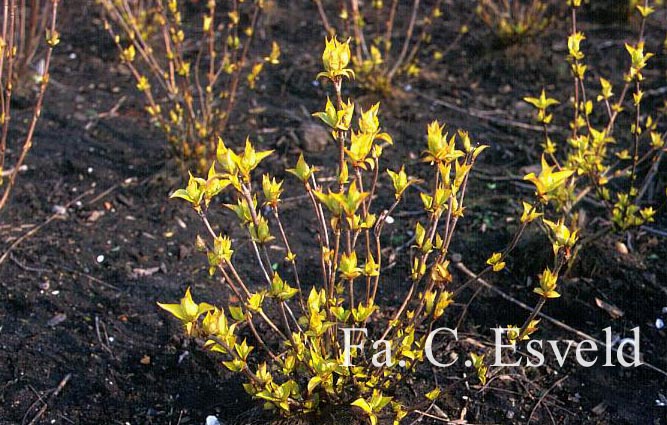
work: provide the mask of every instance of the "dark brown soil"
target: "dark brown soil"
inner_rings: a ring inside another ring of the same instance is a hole
[[[183,203],[166,201],[169,192],[181,184],[176,166],[167,160],[161,135],[148,126],[132,81],[116,62],[116,52],[99,23],[93,2],[70,0],[64,17],[63,37],[53,65],[53,78],[33,149],[11,205],[0,216],[0,253],[25,232],[53,215],[56,207],[67,206],[66,211],[16,248],[0,270],[0,424],[28,424],[45,401],[49,404],[38,424],[203,424],[207,415],[215,415],[224,423],[266,423],[270,420],[244,392],[240,380],[180,336],[179,325],[156,307],[156,301],[176,300],[191,285],[197,299],[224,300],[230,295],[203,270],[205,259],[191,249],[200,224]],[[404,164],[416,170],[426,124],[435,118],[470,131],[474,139],[490,145],[472,182],[467,213],[454,244],[467,266],[479,271],[490,253],[505,246],[515,226],[504,219],[517,213],[517,198],[530,195],[530,189],[504,177],[521,174],[520,167],[537,164],[539,132],[519,128],[514,122],[529,123],[531,112],[519,99],[537,94],[543,86],[563,100],[571,85],[564,59],[564,20],[557,20],[540,38],[508,49],[493,48],[492,35],[473,20],[473,31],[439,63],[428,67],[417,80],[397,83],[395,96],[382,101],[382,122],[397,144],[386,151],[385,167]],[[547,366],[530,370],[512,369],[485,389],[456,383],[467,371],[462,364],[434,372],[425,366],[402,396],[409,400],[433,387],[434,379],[447,389],[442,409],[457,423],[525,423],[538,402],[531,423],[665,424],[667,409],[655,400],[667,400],[667,376],[649,368],[580,367],[570,357],[562,369],[550,358]],[[601,340],[609,325],[615,334],[629,337],[630,329],[640,326],[643,361],[667,371],[667,332],[655,326],[658,317],[667,321],[667,241],[665,236],[643,230],[632,235],[631,253],[622,255],[614,247],[624,236],[606,237],[585,251],[562,291],[563,297],[548,304],[543,312]],[[242,94],[227,140],[238,147],[248,133],[264,147],[278,150],[262,169],[282,177],[301,150],[297,142],[307,118],[302,112],[321,109],[326,90],[311,83],[317,73],[323,34],[311,1],[281,1],[266,36],[278,38],[283,50],[282,66],[263,77],[261,90]],[[489,291],[480,291],[459,329],[461,342],[442,347],[462,355],[475,346],[472,341],[492,341],[491,327],[522,322],[528,313]],[[590,73],[607,75],[625,68],[627,55],[621,46],[636,32],[632,22],[599,21],[583,16],[590,63],[598,64]],[[548,246],[538,236],[530,236],[519,248],[505,270],[491,281],[502,291],[532,306],[536,300],[525,277],[534,278],[549,257]],[[470,13],[467,7],[447,6],[446,24],[434,31],[434,45],[447,46]],[[299,234],[298,247],[310,244],[314,225],[302,221],[298,199],[285,205],[289,230]],[[407,273],[407,259],[399,260],[380,291],[381,302],[395,303]],[[651,64],[649,90],[664,86],[665,56],[660,54]],[[649,28],[648,50],[655,52],[664,37],[663,10]],[[444,325],[456,325],[464,307],[477,288],[462,292]],[[309,160],[331,174],[332,146],[308,154]],[[569,332],[543,320],[541,339],[577,339]],[[312,423],[353,423],[352,415],[335,412]],[[409,219],[389,232],[398,246],[406,240]],[[618,307],[625,315],[614,319],[596,305],[596,298]],[[225,232],[238,231],[227,216],[217,215],[213,221]],[[653,230],[667,229],[663,194],[655,198],[663,206]],[[362,106],[377,100],[375,95],[354,91]],[[113,108],[122,96],[125,100],[114,117],[95,118]],[[286,197],[300,195],[297,186],[288,182]],[[653,111],[665,96],[648,98]],[[667,171],[663,168],[656,179],[664,187]],[[62,391],[51,397],[53,390],[68,376]],[[465,111],[486,111],[485,119]],[[250,261],[239,268],[252,274]],[[30,112],[17,110],[16,121]]]

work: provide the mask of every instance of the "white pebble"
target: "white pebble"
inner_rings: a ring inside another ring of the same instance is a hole
[[[105,258],[104,255],[98,255],[96,259],[97,262],[100,263],[104,262]]]
[[[59,205],[54,205],[52,209],[54,213],[64,216],[67,215],[67,208],[63,206]]]
[[[212,415],[210,415],[206,417],[206,425],[220,425],[220,423],[217,417]]]
[[[664,322],[661,318],[657,318],[655,322],[655,325],[657,329],[663,329],[664,327]]]

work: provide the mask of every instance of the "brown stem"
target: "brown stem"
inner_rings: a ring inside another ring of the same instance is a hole
[[[53,46],[49,45],[47,49],[44,64],[44,70],[41,78],[37,101],[34,107],[32,117],[23,144],[21,152],[14,166],[14,170],[10,175],[8,183],[0,200],[0,211],[3,209],[16,182],[16,178],[20,169],[24,162],[28,153],[32,146],[34,133],[38,119],[39,119],[45,94],[49,79],[49,69],[53,50]],[[56,28],[57,7],[60,0],[52,0],[51,18],[49,29],[51,34],[55,34]],[[2,145],[6,147],[6,136],[5,132],[8,128],[3,128],[3,138]],[[10,82],[12,75],[11,71],[12,61],[11,57],[9,61],[10,71],[8,77]],[[11,89],[8,89],[9,93],[7,99],[8,103],[11,93]],[[8,86],[11,87],[11,81]]]
[[[408,52],[409,47],[413,33],[417,17],[418,10],[419,8],[420,0],[414,0],[411,16],[409,24],[403,46],[398,58],[391,69],[386,76],[390,82],[394,76],[403,64]]]
[[[366,44],[362,28],[361,27],[361,20],[362,18],[359,12],[358,0],[350,0],[352,12],[352,27],[354,32],[355,42],[355,49],[358,62],[362,62],[364,54],[367,58],[369,54]]]
[[[386,60],[390,60],[391,49],[390,47],[392,43],[393,30],[394,26],[395,18],[398,6],[398,0],[393,0],[391,6],[388,18],[386,22],[386,29],[384,39],[385,56]]]
[[[256,5],[251,19],[251,32],[244,46],[239,60],[237,69],[232,78],[225,114],[219,125],[221,127],[217,130],[222,133],[228,122],[235,103],[240,79],[240,74],[246,62],[250,46],[252,43],[257,26],[261,10],[259,6]]]
[[[298,269],[296,262],[296,259],[292,259],[288,262],[290,262],[295,280],[299,293],[299,304],[304,315],[306,311],[305,303],[303,297],[303,292],[299,276]],[[279,215],[278,207],[276,206],[272,208],[281,236],[283,243],[288,254],[293,253],[290,246],[289,242]]]
[[[333,33],[333,29],[330,24],[323,6],[321,0],[314,0],[315,3],[317,7],[320,18],[327,34],[332,35]]]
[[[3,5],[3,17],[5,17],[2,21],[2,39],[6,41],[5,47],[0,53],[0,84],[3,80],[5,66],[4,65],[5,58],[8,58],[9,65],[7,70],[8,74],[7,81],[11,83],[13,76],[12,55],[7,55],[7,52],[13,50],[14,40],[14,26],[13,22],[15,18],[13,1],[10,6],[9,0],[4,0]],[[4,171],[8,129],[11,118],[11,94],[12,84],[1,84],[5,87],[0,87],[0,94],[2,97],[1,109],[2,123],[2,129],[0,139],[0,172]],[[8,25],[9,27],[9,37],[8,34]]]

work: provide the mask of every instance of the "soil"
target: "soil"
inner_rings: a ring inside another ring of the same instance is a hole
[[[179,325],[156,307],[156,301],[176,301],[190,285],[197,300],[225,300],[231,295],[206,275],[205,258],[191,249],[195,234],[201,230],[196,216],[183,203],[167,201],[168,194],[182,183],[177,167],[167,157],[162,135],[146,123],[142,103],[128,74],[116,62],[117,55],[90,2],[70,0],[62,19],[62,43],[55,52],[52,79],[34,145],[9,208],[0,214],[0,253],[24,233],[53,217],[40,231],[17,246],[0,269],[0,424],[30,423],[42,406],[47,406],[35,424],[203,424],[210,414],[226,424],[267,423],[271,420],[243,390],[239,379],[181,335]],[[436,118],[469,131],[474,140],[490,145],[473,177],[467,212],[453,247],[469,268],[479,271],[490,253],[504,247],[516,225],[504,219],[516,215],[518,197],[530,195],[530,188],[510,178],[538,162],[539,133],[519,124],[531,122],[531,111],[521,100],[545,87],[552,96],[565,100],[572,86],[565,66],[564,18],[556,20],[540,37],[509,48],[498,48],[490,32],[473,19],[469,34],[439,62],[425,68],[416,80],[398,81],[392,98],[382,99],[381,122],[397,143],[385,153],[385,166],[417,168],[427,123]],[[649,368],[581,367],[570,356],[560,368],[552,356],[543,368],[512,368],[485,387],[458,382],[467,371],[461,358],[453,368],[420,371],[402,398],[410,400],[433,387],[434,381],[448,387],[441,408],[454,423],[662,424],[667,420],[667,375]],[[548,304],[543,313],[604,341],[603,328],[611,327],[613,334],[627,338],[639,326],[643,361],[667,371],[667,331],[656,326],[656,319],[667,319],[667,246],[664,195],[656,194],[655,203],[664,206],[651,229],[603,238],[584,251],[561,292],[564,296]],[[323,36],[312,1],[280,1],[265,29],[267,38],[276,38],[282,47],[282,65],[263,76],[258,92],[242,92],[227,138],[229,145],[240,146],[247,133],[262,146],[278,151],[259,169],[290,180],[283,171],[305,146],[309,160],[330,176],[333,146],[315,142],[301,143],[311,122],[302,112],[321,109],[327,88],[314,84]],[[492,292],[474,287],[461,293],[442,326],[456,325],[463,311],[458,343],[442,344],[444,355],[464,353],[493,339],[492,327],[522,322],[528,313]],[[636,33],[635,22],[619,19],[595,20],[595,14],[583,12],[582,21],[592,76],[616,74],[627,66],[623,44]],[[532,282],[550,257],[548,244],[538,235],[528,235],[503,272],[490,279],[504,293],[533,306]],[[285,214],[288,230],[299,235],[295,245],[308,248],[315,225],[299,215],[299,191],[295,183],[287,183]],[[444,23],[434,33],[433,46],[447,46],[471,13],[468,7],[447,5]],[[658,55],[648,68],[648,111],[656,111],[664,96],[665,55]],[[380,291],[380,302],[394,304],[408,272],[408,256],[399,256]],[[664,36],[665,12],[662,8],[648,30],[647,50],[656,52]],[[543,319],[539,336],[546,340],[579,339],[576,335]],[[416,218],[407,214],[389,233],[397,246],[406,241]],[[357,423],[350,412],[329,412],[311,423]],[[224,232],[239,233],[229,216],[217,215],[212,221]],[[369,105],[379,97],[355,88],[353,93],[361,105]],[[617,318],[596,304],[596,298],[624,312]],[[254,272],[242,249],[237,254],[242,272]],[[667,171],[663,165],[656,179],[656,187],[664,187]],[[419,199],[414,195],[404,207],[409,212]],[[28,116],[29,111],[18,109],[14,120]],[[620,241],[630,248],[627,254],[617,247]],[[565,130],[567,122],[554,123]],[[434,47],[426,47],[425,59]]]

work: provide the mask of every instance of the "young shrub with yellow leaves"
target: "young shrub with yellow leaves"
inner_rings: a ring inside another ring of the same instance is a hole
[[[2,29],[0,35],[0,86],[2,90],[0,101],[0,211],[7,205],[18,175],[32,146],[36,125],[40,116],[45,93],[49,82],[49,71],[53,49],[60,42],[60,36],[56,28],[56,22],[59,0],[33,1],[30,8],[26,6],[26,1],[5,0],[2,17]],[[17,93],[26,98],[33,98],[32,107],[32,115],[29,119],[25,133],[21,141],[10,147],[8,141],[11,119],[12,99]],[[43,54],[38,54],[38,48],[42,46],[41,41],[46,45]],[[37,68],[37,73],[29,71],[31,65]],[[9,150],[13,151],[12,155],[7,155]]]
[[[184,22],[183,11],[186,2],[174,0],[148,0],[137,2],[130,0],[96,0],[105,10],[104,24],[119,49],[121,62],[128,67],[147,103],[146,110],[152,120],[164,133],[177,158],[186,163],[194,161],[200,169],[205,169],[207,164],[215,155],[217,139],[222,136],[235,105],[240,87],[244,82],[250,89],[254,89],[258,78],[265,65],[279,63],[280,47],[274,42],[266,57],[255,61],[251,66],[250,49],[263,7],[263,1],[233,2],[209,0],[199,16],[200,21],[193,25]],[[242,19],[246,14],[250,17],[247,23]]]
[[[549,24],[548,11],[548,3],[543,0],[529,0],[525,1],[515,0],[479,0],[475,12],[481,20],[495,35],[499,43],[503,45],[510,45],[540,34]]]
[[[297,252],[281,220],[282,181],[265,174],[260,180],[252,174],[272,151],[261,151],[248,139],[242,152],[235,152],[219,139],[216,160],[205,179],[192,176],[186,188],[177,190],[171,196],[188,202],[202,221],[207,237],[197,237],[196,247],[207,254],[210,274],[217,274],[239,301],[220,307],[194,302],[189,290],[179,304],[158,304],[182,322],[187,335],[202,339],[206,348],[223,356],[225,368],[246,376],[245,390],[266,407],[287,416],[319,412],[324,406],[339,405],[353,406],[374,425],[381,418],[391,418],[397,424],[418,407],[406,407],[396,395],[396,387],[425,360],[429,329],[446,313],[456,294],[489,272],[499,272],[527,227],[541,216],[541,201],[525,202],[520,225],[506,250],[493,254],[486,269],[454,288],[455,280],[451,269],[450,246],[465,209],[466,195],[471,169],[486,146],[475,146],[466,131],[450,132],[437,120],[428,125],[422,160],[432,178],[428,190],[420,194],[425,218],[416,223],[409,290],[401,294],[402,304],[393,311],[378,298],[378,289],[383,281],[383,229],[416,180],[402,168],[381,173],[380,158],[394,140],[380,127],[378,103],[364,110],[342,97],[342,84],[355,75],[348,67],[350,60],[349,41],[339,41],[335,36],[326,40],[321,77],[331,81],[334,92],[322,111],[312,114],[327,125],[338,151],[337,170],[331,187],[323,187],[317,177],[321,170],[307,163],[302,154],[289,172],[303,188],[308,204],[302,211],[309,211],[317,226],[317,282],[304,282],[300,277],[309,254]],[[228,236],[217,233],[209,219],[209,209],[217,205],[213,200],[224,190],[236,201],[227,205],[246,234],[257,273],[253,276],[241,277],[234,254],[234,242]],[[535,317],[546,301],[557,296],[558,272],[569,257],[568,251],[576,241],[576,234],[566,234],[561,224],[543,221],[554,226],[554,268],[546,270],[535,293],[540,297],[536,309],[523,327],[513,327],[512,338],[521,341],[537,330]],[[391,205],[375,207],[381,179],[386,179],[393,189]],[[485,384],[488,369],[481,354],[472,353],[479,380]],[[355,348],[365,337],[374,339],[383,349],[375,353]],[[547,195],[565,183],[565,178],[552,178],[544,188]],[[286,253],[282,262],[275,259],[268,245],[279,243]],[[430,404],[441,395],[440,387],[423,394],[423,403]],[[373,336],[365,327],[372,322]],[[270,334],[258,331],[260,323]],[[249,356],[258,349],[263,353]]]
[[[408,2],[374,0],[366,2],[355,0],[346,0],[340,2],[336,17],[332,19],[333,12],[327,9],[321,0],[315,0],[322,23],[327,33],[331,36],[335,34],[341,35],[346,40],[352,40],[354,45],[351,55],[351,64],[359,84],[365,88],[387,96],[391,95],[392,83],[398,75],[417,76],[420,71],[418,55],[425,45],[431,42],[431,33],[434,23],[444,15],[441,10],[442,0],[437,0],[427,7],[427,12],[422,12],[423,6],[419,0]],[[396,20],[397,16],[407,16],[406,26]],[[467,32],[467,27],[461,26],[461,34]],[[442,53],[436,52],[436,56]]]
[[[537,198],[544,204],[552,204],[575,223],[580,204],[585,199],[607,211],[608,223],[598,232],[583,239],[588,242],[611,231],[625,231],[651,222],[657,210],[647,205],[644,198],[657,173],[666,150],[665,139],[667,132],[659,129],[660,119],[642,110],[644,73],[647,63],[655,54],[645,51],[644,33],[646,20],[654,11],[652,1],[644,0],[637,3],[635,8],[641,20],[640,31],[637,42],[624,44],[629,57],[628,68],[619,79],[623,84],[617,95],[610,79],[599,77],[600,89],[597,96],[591,95],[586,76],[590,71],[583,48],[586,38],[577,26],[577,14],[582,0],[567,0],[571,12],[571,30],[567,40],[568,54],[567,59],[573,79],[573,115],[569,123],[571,131],[567,139],[559,142],[553,139],[548,129],[554,117],[549,108],[559,103],[542,91],[539,97],[527,97],[523,99],[537,109],[536,119],[544,128],[542,171],[538,177],[533,172],[524,178],[535,185]],[[552,233],[566,239],[570,230],[560,222],[556,224],[545,221]],[[619,116],[628,113],[628,124],[620,124]],[[562,240],[559,245],[571,248],[570,244]]]

